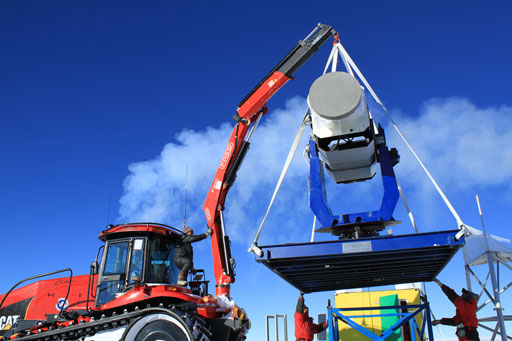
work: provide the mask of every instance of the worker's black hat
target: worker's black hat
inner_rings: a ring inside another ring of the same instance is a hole
[[[475,300],[476,301],[478,301],[479,296],[475,293],[471,291],[467,290],[464,287],[462,290],[462,297],[465,298],[471,298]]]

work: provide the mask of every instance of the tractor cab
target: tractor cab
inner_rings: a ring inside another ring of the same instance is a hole
[[[151,223],[136,223],[134,224],[110,225],[108,229],[101,232],[99,239],[105,242],[98,273],[98,278],[96,290],[96,299],[95,306],[99,307],[111,301],[135,285],[149,285],[153,284],[166,285],[176,285],[179,269],[174,265],[175,242],[181,233],[176,229],[166,225]],[[93,264],[97,265],[97,260]]]

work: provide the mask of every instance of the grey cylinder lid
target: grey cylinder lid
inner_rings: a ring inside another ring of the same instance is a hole
[[[311,110],[322,118],[330,120],[336,120],[344,118],[352,114],[359,104],[361,100],[361,88],[359,82],[352,76],[345,72],[331,72],[323,75],[315,80],[309,91],[308,100]]]

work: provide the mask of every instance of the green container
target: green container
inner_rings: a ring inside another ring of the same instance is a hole
[[[382,331],[386,331],[387,330],[396,323],[400,320],[400,316],[396,315],[397,316],[381,316]],[[380,306],[399,306],[399,302],[398,295],[394,294],[396,295],[383,296],[379,298]],[[385,339],[388,341],[402,341],[402,337],[400,328],[394,332],[390,336]],[[381,314],[397,314],[400,312],[399,309],[381,309]]]

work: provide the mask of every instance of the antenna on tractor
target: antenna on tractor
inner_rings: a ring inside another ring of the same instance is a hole
[[[183,227],[186,227],[186,217],[187,199],[187,193],[188,175],[188,163],[187,161],[186,168],[186,175],[185,188],[185,192],[184,209],[184,220]]]
[[[106,226],[110,225],[109,224],[110,215],[111,207],[112,192],[110,192],[108,201],[107,214],[107,219]]]

